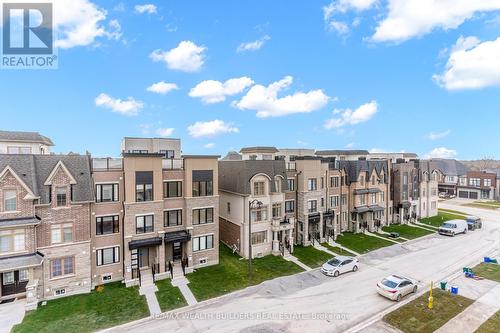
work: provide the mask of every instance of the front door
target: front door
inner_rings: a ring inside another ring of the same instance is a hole
[[[139,268],[148,267],[149,265],[149,248],[140,248],[138,249],[139,261]]]
[[[182,249],[181,242],[174,242],[173,245],[173,259],[174,261],[181,260],[182,258]]]
[[[23,269],[9,272],[5,272],[1,274],[2,281],[2,296],[6,296],[11,295],[22,293],[26,291],[26,286],[28,283],[28,269]]]

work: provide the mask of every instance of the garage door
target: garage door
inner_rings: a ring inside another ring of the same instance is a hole
[[[468,198],[468,191],[459,191],[459,198]]]
[[[469,192],[469,198],[472,199],[478,199],[478,192]]]

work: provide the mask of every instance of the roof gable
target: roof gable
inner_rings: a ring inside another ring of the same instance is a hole
[[[9,172],[19,183],[28,193],[24,198],[26,200],[33,200],[38,198],[33,192],[27,185],[17,174],[8,164],[0,174],[0,180],[3,179]]]
[[[52,181],[55,176],[56,175],[58,170],[61,169],[68,176],[70,180],[70,184],[72,184],[73,185],[77,183],[75,179],[63,162],[60,160],[52,170],[47,179],[45,180],[44,185],[48,186],[52,185]]]

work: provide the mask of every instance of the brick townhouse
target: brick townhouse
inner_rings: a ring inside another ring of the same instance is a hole
[[[94,200],[89,156],[75,155],[36,155],[13,154],[0,156],[0,261],[1,283],[0,300],[15,297],[27,297],[27,308],[36,308],[38,299],[50,299],[58,296],[89,292],[91,288],[91,256],[90,211]]]
[[[497,176],[497,172],[477,171],[469,171],[464,175],[459,177],[457,189],[459,198],[467,199],[480,200],[492,200],[496,198]]]

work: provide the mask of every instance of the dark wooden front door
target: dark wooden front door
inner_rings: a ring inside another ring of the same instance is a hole
[[[139,268],[149,267],[149,248],[139,248],[138,254],[139,258]]]
[[[181,242],[174,242],[173,245],[173,259],[174,261],[183,259],[182,258],[182,246]]]
[[[22,293],[26,291],[26,286],[28,283],[28,270],[15,270],[17,271],[5,272],[1,274],[2,284],[2,296],[6,296],[11,295]]]

